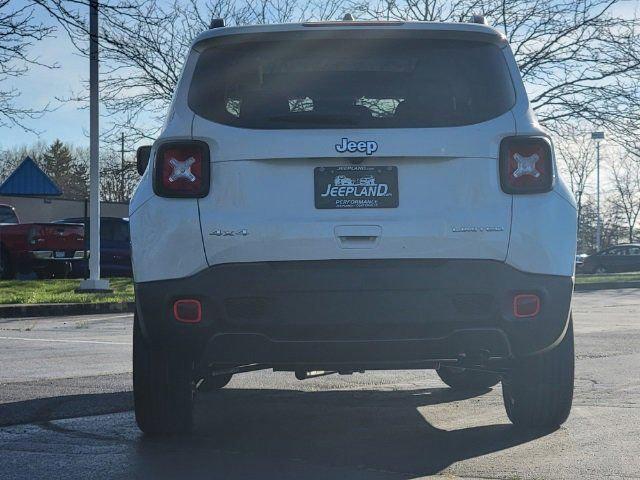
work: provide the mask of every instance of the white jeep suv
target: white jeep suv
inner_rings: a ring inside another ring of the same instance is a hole
[[[317,371],[347,373],[372,369],[434,369],[450,387],[485,389],[502,381],[505,409],[515,425],[554,426],[565,421],[571,408],[574,370],[573,333],[570,313],[576,243],[576,207],[572,195],[558,175],[551,141],[535,120],[512,51],[501,33],[480,23],[328,22],[209,29],[193,42],[160,138],[138,157],[143,176],[131,202],[130,215],[137,310],[134,332],[134,385],[136,418],[141,430],[150,433],[186,431],[191,427],[194,392],[224,387],[233,374],[261,368],[295,372],[302,379]]]

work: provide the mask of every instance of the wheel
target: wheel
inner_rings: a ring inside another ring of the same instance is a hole
[[[552,349],[541,354],[522,359],[517,364],[509,377],[503,381],[503,399],[507,414],[513,424],[526,427],[556,427],[565,422],[570,412],[572,403],[574,382],[574,340],[572,319],[570,319],[567,331],[561,343]]]
[[[594,270],[594,273],[598,274],[602,274],[607,273],[607,269],[605,267],[600,265],[601,266],[597,266]]]
[[[8,253],[3,249],[0,248],[0,279],[14,279],[14,273]]]
[[[192,426],[194,388],[193,375],[193,361],[186,355],[180,352],[153,345],[143,337],[136,313],[134,317],[133,344],[133,376],[134,404],[136,421],[140,429],[147,434],[158,434],[181,433],[190,431]]]
[[[197,385],[197,391],[208,392],[221,389],[229,383],[233,375],[231,374],[225,374],[221,375],[208,375],[202,379],[202,381]]]
[[[469,390],[490,388],[500,382],[500,375],[494,373],[472,370],[456,367],[441,366],[436,371],[441,380],[450,387],[457,390]]]

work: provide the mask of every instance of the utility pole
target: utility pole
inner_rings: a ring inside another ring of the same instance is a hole
[[[604,132],[592,132],[591,138],[596,141],[596,184],[597,192],[596,196],[597,202],[597,214],[596,237],[596,251],[599,252],[601,248],[601,226],[600,203],[600,141],[604,140],[605,136]]]
[[[125,202],[125,160],[124,156],[125,152],[125,137],[124,132],[121,132],[121,176],[120,180],[121,184],[120,189],[121,187],[121,201]]]
[[[100,179],[99,156],[99,81],[98,44],[98,11],[99,7],[98,0],[90,0],[90,7],[90,236],[89,279],[82,281],[77,291],[84,292],[102,292],[109,291],[109,281],[100,278]]]

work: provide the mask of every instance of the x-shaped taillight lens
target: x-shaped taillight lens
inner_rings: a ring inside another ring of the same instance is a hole
[[[196,161],[193,157],[189,157],[187,160],[183,161],[178,160],[174,158],[171,158],[168,163],[173,169],[168,179],[169,183],[177,181],[181,179],[185,179],[192,183],[197,181],[197,177],[191,172],[191,167]]]
[[[514,136],[503,139],[500,148],[500,177],[502,189],[507,193],[516,194],[539,193],[550,191],[553,185],[553,166],[551,145],[547,139],[543,137]]]
[[[208,195],[210,179],[209,150],[206,143],[199,141],[184,141],[182,142],[171,142],[163,144],[158,148],[155,165],[155,181],[154,186],[157,194],[165,197],[199,198]]]

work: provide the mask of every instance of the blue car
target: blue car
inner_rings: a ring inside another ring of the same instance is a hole
[[[131,254],[131,248],[129,228],[129,219],[116,217],[102,217],[100,228],[100,262],[101,276],[108,277],[132,277]],[[89,250],[90,241],[89,234],[89,219],[82,217],[60,219],[57,223],[76,223],[85,225],[85,235],[86,249]],[[72,272],[75,276],[86,276],[88,273],[88,261],[84,259],[73,261]]]

